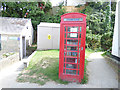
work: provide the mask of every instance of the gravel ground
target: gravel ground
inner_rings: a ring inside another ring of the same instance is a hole
[[[118,88],[118,84],[117,75],[112,68],[112,67],[109,66],[104,58],[102,57],[100,52],[96,53],[94,53],[90,55],[88,59],[89,61],[87,68],[88,68],[89,79],[88,84],[80,84],[82,85],[75,83],[70,83],[66,85],[62,84],[55,83],[54,81],[50,81],[46,83],[47,84],[41,86],[41,85],[36,84],[27,82],[25,83],[20,83],[16,82],[16,78],[19,73],[20,73],[23,68],[23,62],[21,61],[14,64],[13,65],[6,68],[0,72],[0,89],[3,88]]]

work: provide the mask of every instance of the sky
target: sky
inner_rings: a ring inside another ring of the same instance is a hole
[[[107,2],[111,2],[109,1],[113,2],[120,1],[120,0],[67,0],[67,6],[77,6],[79,4],[85,4],[87,2],[94,2],[98,1]],[[52,2],[52,6],[58,6],[60,2],[64,1],[66,0],[48,0]]]
[[[49,0],[52,4],[52,6],[58,6],[60,2],[65,1],[63,0]]]
[[[85,4],[85,0],[67,0],[67,6],[75,6],[79,4]],[[59,4],[60,3],[66,0],[49,0],[52,4],[52,6],[58,6]]]

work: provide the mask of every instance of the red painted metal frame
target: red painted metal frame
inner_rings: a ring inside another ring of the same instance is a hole
[[[84,71],[85,55],[85,47],[86,31],[86,15],[81,13],[68,13],[66,14],[65,14],[61,16],[60,31],[60,45],[59,60],[59,77],[60,79],[70,81],[81,82],[81,78],[82,80],[84,76]],[[76,33],[78,34],[78,38],[67,38],[67,34],[71,32],[67,32],[69,26],[70,27],[74,27],[72,26],[77,27],[78,27],[78,32],[73,32],[71,33]],[[83,18],[83,21],[64,21],[64,18]],[[66,62],[66,57],[71,58],[77,58],[77,65],[76,63]],[[77,57],[70,56],[66,56],[66,55],[64,56],[64,51],[65,53],[66,51],[65,55],[67,52],[77,52]],[[69,39],[70,40],[78,40],[78,44],[76,45],[67,44],[67,40]],[[75,46],[79,47],[77,49],[79,50],[75,51],[67,50],[67,46]],[[66,74],[66,69],[70,70],[77,70],[76,71],[76,75]],[[70,68],[66,68],[66,64],[76,64],[77,66],[77,68],[75,69],[71,68],[71,69]],[[66,38],[64,38],[65,34],[65,26],[66,28]],[[64,45],[66,45],[66,50],[64,50]],[[81,32],[79,31],[81,26],[82,30]],[[65,74],[64,75],[63,70],[64,68],[65,70]],[[81,34],[81,38],[79,38],[80,32]],[[64,40],[66,40],[66,44],[64,44]],[[81,39],[81,43],[79,46],[79,42]],[[80,59],[80,61],[78,64],[78,59]],[[81,47],[83,47],[83,50],[81,50]],[[79,55],[79,51],[80,53],[80,58]],[[65,63],[65,67],[65,68],[64,67],[64,63]],[[79,68],[78,70],[78,66],[79,64]],[[79,70],[79,74],[78,76],[78,72]],[[64,59],[65,57],[65,62],[64,61]],[[80,46],[80,50],[79,48]]]

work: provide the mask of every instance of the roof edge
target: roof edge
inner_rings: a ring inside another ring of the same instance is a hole
[[[4,17],[0,16],[0,18],[5,18],[10,19],[8,18],[16,19],[20,19],[31,20],[31,18],[23,18],[11,17]]]
[[[1,36],[2,34],[13,35],[23,35],[20,33],[1,33],[0,31]]]

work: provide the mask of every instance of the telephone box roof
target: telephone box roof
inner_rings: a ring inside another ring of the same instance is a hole
[[[72,12],[74,13],[68,13],[61,15],[61,17],[72,14],[76,14],[77,16],[77,14],[82,15],[86,17],[88,15],[86,15],[82,13]]]

